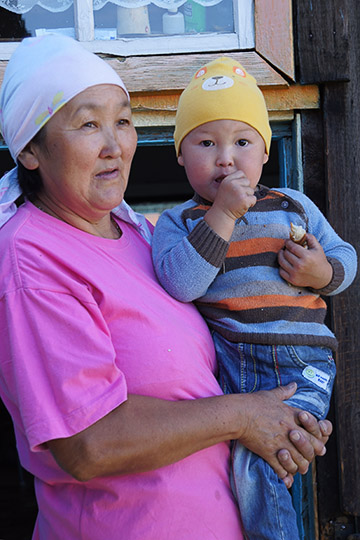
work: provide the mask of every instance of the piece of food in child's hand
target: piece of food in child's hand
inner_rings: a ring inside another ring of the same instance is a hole
[[[306,233],[305,229],[301,226],[297,226],[292,223],[290,225],[290,239],[294,242],[304,247],[307,247],[306,237]]]

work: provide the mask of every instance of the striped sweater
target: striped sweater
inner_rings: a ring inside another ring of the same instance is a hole
[[[210,327],[230,341],[262,344],[326,346],[335,349],[337,344],[335,335],[325,326],[326,304],[320,295],[333,295],[339,293],[349,286],[356,274],[357,260],[355,249],[339,237],[316,206],[310,199],[300,192],[287,188],[270,189],[259,185],[256,192],[257,202],[236,224],[230,242],[225,241],[214,232],[202,218],[210,205],[196,194],[192,199],[163,213],[158,220],[153,237],[153,257],[155,270],[162,285],[171,295],[183,302],[194,301]],[[319,291],[290,285],[280,277],[277,256],[289,234],[291,222],[301,226],[317,238],[333,268],[333,278],[328,286]]]

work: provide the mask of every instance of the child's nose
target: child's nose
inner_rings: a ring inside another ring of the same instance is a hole
[[[230,149],[224,149],[219,152],[217,160],[217,165],[223,167],[228,167],[233,165],[234,163],[234,159],[232,153]]]

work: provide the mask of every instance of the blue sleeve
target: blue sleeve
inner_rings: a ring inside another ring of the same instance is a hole
[[[191,231],[182,218],[182,212],[187,205],[192,206],[190,201],[165,212],[160,217],[155,228],[152,245],[153,260],[155,271],[160,282],[167,292],[177,299],[183,302],[192,301],[204,295],[210,285],[217,275],[225,258],[229,244],[215,233],[202,218],[191,224]]]

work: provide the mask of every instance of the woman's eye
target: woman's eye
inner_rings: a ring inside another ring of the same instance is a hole
[[[213,145],[213,142],[209,140],[205,140],[201,142],[202,145],[206,147],[209,147]]]
[[[86,121],[88,122],[84,122],[83,127],[87,127],[91,128],[95,126],[95,123],[92,121]]]
[[[125,118],[118,120],[117,123],[118,125],[123,126],[128,126],[130,123],[129,119]]]

